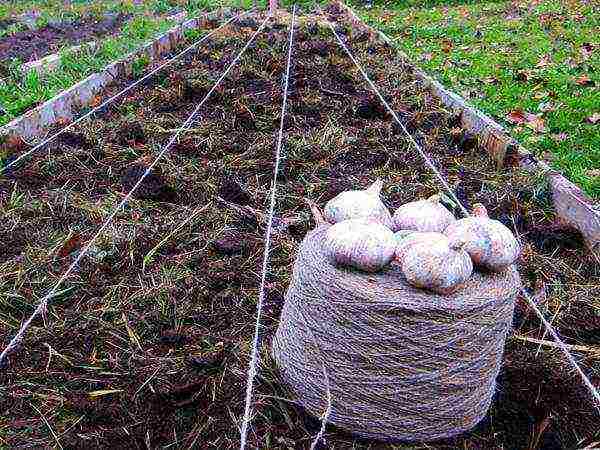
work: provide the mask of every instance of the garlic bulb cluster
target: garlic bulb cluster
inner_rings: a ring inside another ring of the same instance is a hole
[[[341,221],[333,225],[327,230],[323,246],[327,257],[336,264],[354,267],[367,272],[375,272],[383,268],[391,262],[395,254],[396,242],[393,232],[376,219],[370,218],[360,218]]]
[[[437,194],[427,199],[411,202],[403,205],[397,209],[393,216],[393,224],[392,228],[394,231],[405,230],[410,230],[422,232],[435,232],[439,233],[443,232],[446,227],[456,220],[452,213],[443,206],[440,202],[440,198]]]
[[[327,222],[335,224],[345,220],[368,217],[377,219],[387,227],[391,227],[392,221],[390,212],[381,200],[380,195],[383,184],[382,180],[378,180],[365,190],[346,191],[339,194],[328,202],[325,207],[323,215]]]
[[[427,289],[440,294],[450,294],[462,286],[469,278],[473,271],[473,263],[468,253],[463,250],[465,243],[458,241],[450,241],[445,235],[438,233],[413,233],[400,241],[396,255],[396,259],[400,262],[402,271],[408,283],[415,287]]]
[[[459,220],[447,227],[444,233],[450,240],[462,240],[466,243],[464,248],[475,264],[495,272],[501,271],[515,262],[520,255],[520,247],[517,240],[509,229],[500,222],[489,218],[485,207],[479,203],[474,206],[473,216]]]

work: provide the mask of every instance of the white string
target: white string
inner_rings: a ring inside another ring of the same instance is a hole
[[[162,157],[170,148],[177,139],[181,133],[189,128],[199,110],[237,62],[258,34],[261,32],[270,16],[269,14],[258,29],[237,55],[203,99],[185,121],[181,128],[179,128],[133,187],[113,211],[106,220],[97,232],[81,251],[77,257],[51,290],[42,300],[34,312],[21,327],[18,332],[8,345],[0,355],[0,368],[4,367],[4,361],[13,349],[14,350],[21,341],[25,333],[35,318],[46,310],[49,301],[57,292],[57,290],[79,263],[97,239],[103,232],[121,209],[128,201],[147,175],[149,174]]]
[[[247,381],[244,415],[242,421],[240,445],[240,450],[245,450],[249,425],[251,421],[251,407],[254,382],[257,372],[259,346],[260,322],[265,295],[266,276],[267,272],[273,224],[273,219],[276,201],[277,181],[280,163],[283,135],[284,121],[286,110],[291,62],[293,41],[293,37],[296,9],[296,5],[294,5],[291,18],[286,75],[282,105],[282,111],[275,158],[275,162],[273,180],[271,189],[269,213],[267,226],[265,234],[265,247],[263,257],[261,279],[258,302],[253,342]]]
[[[200,40],[192,44],[175,56],[151,71],[99,105],[66,126],[50,137],[46,139],[18,157],[5,166],[0,169],[0,174],[2,174],[20,161],[49,143],[55,140],[56,138],[82,121],[115,100],[121,97],[126,93],[164,68],[180,58],[194,48],[207,39],[213,34],[233,21],[238,19],[250,13],[250,10],[231,18],[220,26],[201,38]]]
[[[331,23],[327,21],[328,24],[338,41],[360,71],[373,90],[378,96],[388,111],[394,118],[404,131],[443,186],[449,193],[466,216],[470,216],[466,209],[456,197],[442,175],[416,142],[401,122],[382,95],[355,58],[340,38]],[[600,394],[598,390],[583,371],[567,347],[553,327],[546,319],[544,315],[539,309],[529,294],[524,289],[520,292],[536,313],[547,330],[551,335],[567,358],[569,362],[577,372],[597,404],[596,407],[600,409]]]
[[[335,30],[331,22],[326,21],[339,43],[343,48],[359,70],[372,89],[377,95],[388,111],[393,117],[426,163],[455,202],[465,217],[471,216],[470,214],[457,198],[443,176],[438,170],[435,165],[408,131],[395,112],[390,106],[378,89],[344,43]]]

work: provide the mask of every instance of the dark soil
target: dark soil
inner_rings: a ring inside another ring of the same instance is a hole
[[[35,31],[22,31],[0,38],[0,61],[9,61],[14,58],[18,58],[24,62],[35,60],[56,52],[65,44],[76,45],[100,37],[118,32],[128,16],[120,14],[120,15],[100,20],[94,19],[87,19],[77,23],[66,23],[59,25],[50,25]]]
[[[40,410],[65,448],[239,448],[239,420],[243,413],[249,352],[253,335],[265,229],[265,212],[269,202],[288,36],[287,22],[267,28],[225,80],[212,102],[207,102],[192,127],[156,167],[140,191],[116,217],[62,287],[69,290],[54,299],[44,320],[38,319],[5,370],[0,372],[2,424],[1,446],[57,446]],[[295,406],[268,359],[268,345],[277,325],[298,244],[313,225],[305,198],[322,205],[342,190],[364,188],[380,177],[385,183],[383,198],[390,208],[440,191],[437,182],[387,115],[382,114],[353,64],[339,49],[329,30],[311,20],[297,30],[330,50],[321,54],[306,44],[295,47],[289,108],[262,328],[262,364],[257,381],[249,449],[308,449],[320,423]],[[186,94],[181,81],[209,73],[213,80],[249,38],[253,26],[226,29],[172,71],[180,76],[158,78],[107,109],[101,116],[71,130],[75,133],[51,151],[41,151],[6,178],[0,179],[2,280],[0,308],[0,341],[6,343],[44,294],[168,140],[201,99]],[[550,190],[524,171],[507,168],[501,172],[447,111],[414,77],[411,68],[393,58],[391,50],[362,36],[348,38],[357,57],[377,79],[377,83],[466,205],[483,202],[492,217],[500,218],[518,233],[525,247],[518,266],[525,285],[568,343],[585,349],[575,352],[585,371],[598,383],[598,326],[600,265],[588,256],[577,233],[557,227],[549,202]],[[513,332],[508,341],[496,399],[487,418],[469,433],[437,443],[397,445],[357,440],[342,431],[327,427],[327,449],[515,449],[582,448],[600,439],[597,419],[589,397],[526,305],[519,300]],[[129,133],[132,113],[143,134]],[[176,198],[165,202],[163,189],[176,191]],[[5,153],[25,151],[16,144],[2,149]],[[369,114],[356,114],[363,104]],[[156,107],[168,103],[169,113]],[[253,126],[243,125],[251,117]]]

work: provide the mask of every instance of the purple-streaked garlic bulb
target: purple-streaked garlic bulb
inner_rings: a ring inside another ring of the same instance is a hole
[[[520,246],[517,240],[510,230],[500,222],[489,218],[485,207],[480,204],[475,204],[473,210],[473,216],[456,221],[443,232],[450,240],[461,240],[466,243],[464,249],[469,254],[475,265],[483,267],[495,272],[501,271],[515,262],[520,255]]]
[[[459,289],[469,278],[473,271],[473,263],[467,252],[463,250],[464,242],[448,240],[444,235],[437,233],[426,233],[432,235],[428,239],[418,240],[411,245],[402,257],[401,270],[409,284],[415,287],[429,290],[439,294],[449,294]]]
[[[414,245],[425,242],[430,242],[442,240],[446,241],[449,246],[450,242],[443,234],[435,232],[419,232],[408,230],[402,230],[395,233],[396,242],[395,261],[401,265],[406,255]]]
[[[393,216],[393,224],[392,228],[394,231],[405,230],[411,230],[421,232],[434,232],[441,233],[445,228],[456,220],[452,213],[441,204],[439,195],[435,195],[424,200],[420,200],[408,203],[401,206],[397,209]]]
[[[376,272],[390,263],[395,254],[396,242],[393,232],[376,219],[371,218],[348,219],[333,225],[327,230],[323,245],[327,257],[335,264],[354,267],[360,270],[368,272]]]
[[[328,202],[324,208],[323,215],[326,221],[333,224],[350,219],[369,217],[378,219],[384,225],[389,228],[392,224],[392,220],[390,212],[381,200],[380,195],[383,184],[382,180],[378,180],[365,190],[346,191],[339,194]]]

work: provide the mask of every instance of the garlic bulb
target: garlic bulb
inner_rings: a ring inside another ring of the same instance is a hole
[[[427,199],[411,202],[403,205],[397,209],[393,216],[393,224],[392,228],[394,231],[403,230],[410,230],[422,232],[436,232],[441,233],[448,225],[456,220],[452,213],[443,206],[440,202],[440,198],[437,194]]]
[[[430,242],[442,241],[449,245],[450,245],[449,239],[443,234],[435,232],[418,232],[407,230],[402,230],[395,233],[396,242],[395,261],[402,264],[406,255],[414,245],[425,242],[425,243]]]
[[[393,232],[373,218],[359,218],[346,220],[333,225],[327,230],[323,244],[324,250],[329,259],[336,264],[354,267],[367,272],[376,272],[390,263],[394,256],[396,244]]]
[[[328,202],[325,207],[323,213],[325,220],[334,224],[349,219],[368,217],[377,218],[384,226],[391,227],[392,223],[391,214],[380,198],[380,193],[384,183],[380,180],[378,180],[365,190],[346,191],[339,194]]]
[[[470,257],[462,248],[465,244],[458,241],[451,242],[441,234],[433,233],[427,234],[437,234],[437,238],[431,238],[415,242],[406,252],[402,260],[401,269],[408,283],[415,287],[427,289],[440,294],[450,294],[460,288],[469,278],[473,271],[473,264]]]
[[[480,204],[475,204],[473,212],[474,216],[458,220],[449,226],[443,233],[451,240],[461,239],[467,243],[464,248],[475,264],[496,272],[500,271],[515,262],[520,253],[519,243],[510,230],[500,222],[489,218],[485,207]]]

